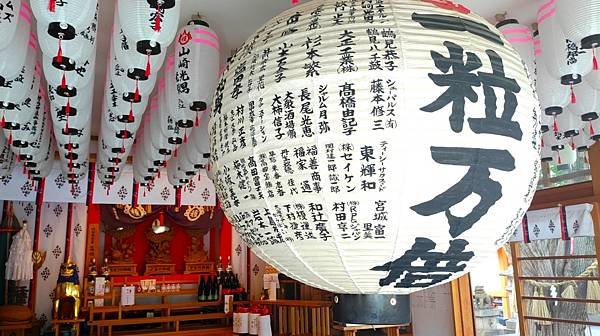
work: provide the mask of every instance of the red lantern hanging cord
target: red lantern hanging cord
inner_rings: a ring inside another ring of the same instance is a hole
[[[571,101],[572,104],[576,104],[577,101],[575,93],[573,87],[573,83],[570,84]]]
[[[66,80],[66,72],[67,71],[63,70],[61,80],[61,87],[62,89],[66,89],[67,85]]]
[[[558,132],[559,130],[557,121],[557,117],[558,116],[554,115],[553,122],[553,130],[554,132]]]
[[[160,4],[161,0],[158,0],[156,4],[156,13],[154,25],[154,31],[159,32],[161,31],[161,25],[160,8]]]
[[[145,76],[148,77],[151,75],[151,62],[150,64],[151,51],[147,51],[147,59],[145,71]]]
[[[61,35],[63,34],[59,34],[58,45],[58,49],[57,53],[56,58],[57,63],[62,63],[63,61],[62,41],[63,36]]]
[[[187,128],[184,128],[184,135],[183,142],[186,143],[187,143],[188,140],[187,135]]]
[[[199,127],[199,113],[200,112],[196,111],[195,123],[195,127]]]
[[[139,80],[137,78],[136,80],[136,84],[134,94],[134,101],[136,102],[140,101],[141,96],[140,98],[139,84]]]
[[[2,114],[2,118],[0,120],[0,128],[4,128],[6,124],[5,117],[5,110],[3,110]]]
[[[56,0],[49,0],[48,5],[48,10],[53,13],[56,11]]]
[[[135,118],[133,112],[133,103],[130,103],[130,108],[128,116],[128,121],[130,122],[134,122]]]
[[[593,70],[596,71],[598,70],[599,66],[598,67],[598,62],[595,51],[595,48],[592,48],[593,62]]]

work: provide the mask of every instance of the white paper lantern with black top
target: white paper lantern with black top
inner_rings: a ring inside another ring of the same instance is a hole
[[[4,85],[0,87],[0,101],[17,104],[29,97],[34,81],[41,76],[39,66],[36,62],[36,58],[37,54],[35,49],[30,48],[25,62],[16,76],[9,78],[5,78]]]
[[[130,48],[145,56],[149,59],[153,56],[165,52],[167,48],[174,38],[178,28],[180,12],[180,0],[119,0],[117,6],[120,18],[127,18],[126,22],[122,22],[121,27],[130,42]]]
[[[371,16],[346,3],[332,0],[316,0],[297,6],[270,20],[241,46],[231,60],[217,88],[209,123],[212,174],[221,206],[233,226],[259,257],[289,276],[307,284],[336,293],[367,294],[406,294],[451,280],[496,257],[496,243],[502,244],[510,237],[527,209],[537,183],[540,161],[539,103],[519,56],[497,30],[484,19],[458,5],[445,9],[423,1],[393,0],[381,3]],[[486,119],[486,112],[498,116],[509,112],[512,120]],[[480,195],[473,202],[461,203],[474,192]],[[401,164],[406,157],[411,157],[411,165]],[[497,95],[503,95],[502,104],[496,104]],[[398,138],[410,139],[410,146]]]
[[[572,110],[571,106],[565,108],[563,113],[557,116],[557,121],[560,132],[559,132],[565,140],[565,145],[570,145],[574,150],[573,138],[579,134],[581,129],[584,125],[580,115]]]
[[[0,36],[4,37],[0,41],[0,50],[6,48],[10,42],[17,30],[18,23],[21,19],[20,11],[22,7],[26,8],[28,13],[29,19],[31,19],[32,14],[27,3],[20,0],[0,0]]]
[[[570,102],[570,93],[569,88],[561,84],[560,80],[551,76],[545,66],[545,57],[540,57],[536,59],[537,70],[536,73],[537,77],[536,84],[536,89],[542,111],[545,115],[552,116],[556,116],[563,113],[563,108],[567,106]],[[553,122],[552,130],[556,132],[559,130],[557,122]]]
[[[600,2],[593,0],[556,0],[556,5],[558,22],[559,22],[567,38],[573,41],[581,41],[582,48],[587,49],[595,48],[600,46],[600,19],[597,17],[600,12]]]
[[[11,175],[16,162],[16,158],[7,142],[7,140],[2,133],[0,135],[0,177]]]
[[[577,84],[581,83],[583,77],[592,70],[592,53],[588,50],[584,50],[579,47],[577,40],[570,40],[566,38],[562,29],[559,24],[556,13],[555,0],[549,0],[541,5],[538,14],[538,26],[544,63],[551,76],[560,80],[562,84],[572,87]],[[572,94],[571,99],[571,103],[576,103],[576,95]]]
[[[184,106],[198,113],[206,110],[212,102],[214,91],[216,88],[219,75],[220,61],[220,56],[219,51],[220,47],[218,38],[216,34],[205,21],[199,20],[193,20],[179,30],[175,44],[175,75],[178,95],[183,101]],[[195,124],[199,124],[199,115],[197,115]]]
[[[26,4],[20,9],[20,18],[18,21],[16,30],[12,37],[12,39],[8,40],[8,47],[0,49],[0,84],[4,85],[4,82],[9,79],[16,77],[25,63],[27,54],[31,39],[31,15]]]
[[[531,77],[533,77],[535,72],[535,60],[534,49],[533,34],[531,30],[528,26],[519,23],[519,21],[515,19],[507,19],[495,24],[498,29],[515,49],[521,58],[525,63]]]

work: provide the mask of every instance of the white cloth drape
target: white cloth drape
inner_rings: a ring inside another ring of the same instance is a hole
[[[32,244],[32,240],[27,229],[27,225],[26,225],[13,237],[13,241],[10,248],[8,261],[6,263],[6,280],[22,281],[20,280],[27,281],[33,278]]]

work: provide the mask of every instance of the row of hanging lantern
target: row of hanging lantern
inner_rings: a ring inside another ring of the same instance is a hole
[[[600,20],[592,14],[600,11],[600,4],[590,0],[548,0],[539,7],[535,32],[513,19],[499,21],[497,26],[522,58],[536,88],[543,113],[541,120],[542,142],[541,155],[543,161],[552,161],[558,164],[573,163],[577,156],[577,152],[585,152],[596,140],[600,139],[600,121],[598,113],[600,109],[600,76],[595,49],[600,46]]]
[[[158,70],[163,64],[168,47],[174,38],[178,27],[180,11],[180,0],[119,0],[116,8],[108,71],[106,80],[105,95],[96,169],[100,180],[104,185],[110,186],[119,176],[134,143],[141,121],[158,78]]]
[[[0,43],[0,109],[1,113],[0,126],[3,131],[0,137],[0,176],[11,174],[16,162],[21,162],[24,171],[33,179],[40,179],[48,175],[52,167],[55,149],[50,130],[51,125],[47,97],[43,90],[44,84],[41,72],[42,67],[38,59],[36,35],[32,30],[32,11],[26,1],[0,1],[5,15],[0,19],[0,29],[3,39]]]
[[[152,98],[145,121],[146,125],[134,157],[134,182],[142,187],[150,188],[163,167],[167,166],[168,180],[178,191],[207,166],[209,154],[208,141],[207,111],[212,103],[213,94],[218,81],[220,64],[219,43],[216,33],[203,20],[193,20],[179,30],[173,53],[167,60],[155,94]]]
[[[91,120],[93,96],[93,83],[95,64],[97,27],[98,27],[98,0],[72,0],[68,1],[46,0],[31,0],[32,11],[37,21],[37,31],[39,38],[39,46],[42,52],[42,67],[47,84],[48,104],[62,169],[71,185],[78,183],[87,173],[91,132]]]

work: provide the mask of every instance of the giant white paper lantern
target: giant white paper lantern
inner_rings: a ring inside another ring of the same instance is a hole
[[[318,0],[299,5],[272,19],[243,45],[233,57],[217,88],[209,125],[211,141],[211,174],[223,209],[230,222],[259,257],[294,279],[336,293],[369,294],[406,294],[453,279],[496,257],[496,243],[504,243],[520,223],[536,188],[539,166],[539,105],[521,60],[494,26],[459,6],[457,11],[440,8],[428,2],[393,0],[379,4],[381,13],[371,17],[333,0]],[[495,88],[508,104],[490,105],[491,88],[482,89],[480,79],[488,83],[487,73],[507,77],[513,91]],[[513,104],[512,119],[519,125],[505,124],[492,131],[485,117],[486,104],[500,116]],[[260,68],[261,56],[266,56],[265,70]],[[265,162],[268,171],[260,170]]]
[[[184,106],[198,113],[207,109],[211,103],[218,79],[219,75],[220,58],[219,51],[219,41],[215,32],[210,28],[206,22],[199,20],[191,21],[179,30],[175,46],[175,56],[176,60],[175,73],[178,94]],[[196,124],[198,124],[199,115],[196,116]]]
[[[600,46],[600,19],[597,17],[600,12],[600,2],[593,0],[555,0],[558,20],[565,34],[565,37],[573,41],[581,41],[582,48],[586,49],[595,48]]]
[[[2,17],[0,17],[0,36],[4,37],[0,41],[0,50],[6,48],[9,44],[17,30],[18,23],[21,19],[21,15],[27,15],[30,21],[32,14],[27,3],[20,0],[0,0],[0,6],[2,13]],[[24,12],[20,9],[22,8],[26,11]]]
[[[560,27],[556,13],[555,0],[549,0],[540,6],[537,19],[542,51],[542,56],[545,65],[551,75],[556,78],[561,80],[563,84],[572,86],[580,83],[583,77],[592,70],[592,53],[588,50],[583,50],[579,48],[577,40],[571,40],[567,39],[561,27]],[[576,103],[575,94],[572,98],[572,103]]]

